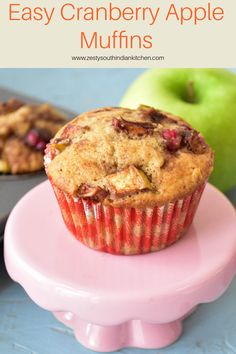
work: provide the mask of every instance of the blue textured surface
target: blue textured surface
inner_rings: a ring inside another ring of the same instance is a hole
[[[0,86],[4,86],[41,99],[46,100],[69,109],[79,112],[100,106],[118,104],[123,92],[128,85],[142,70],[138,69],[94,69],[90,70],[32,69],[22,70],[17,69],[13,70],[0,70]],[[41,309],[31,301],[22,288],[10,280],[1,261],[0,268],[0,354],[82,354],[91,352],[80,345],[74,338],[72,331],[55,320],[51,314]],[[141,353],[154,354],[236,354],[236,281],[235,279],[225,294],[219,299],[213,303],[201,305],[195,313],[184,322],[184,333],[180,340],[169,348],[159,350],[123,349],[121,353],[136,354]]]

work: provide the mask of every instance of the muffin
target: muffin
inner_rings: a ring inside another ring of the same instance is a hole
[[[178,240],[190,226],[205,185],[212,170],[214,157],[213,152],[202,136],[187,123],[179,118],[151,107],[141,106],[136,110],[109,107],[96,110],[80,115],[60,130],[47,146],[45,160],[46,171],[55,193],[66,225],[73,235],[80,241],[91,248],[109,253],[126,255],[146,253],[163,249]]]
[[[49,141],[66,122],[66,120],[64,116],[56,110],[47,104],[34,105],[30,105],[15,99],[11,99],[8,101],[0,104],[0,174],[21,174],[33,172],[43,169],[43,156],[46,145]]]

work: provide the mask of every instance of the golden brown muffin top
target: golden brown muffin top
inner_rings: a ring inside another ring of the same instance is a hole
[[[66,122],[65,117],[55,109],[47,104],[34,105],[30,105],[15,99],[11,99],[0,104],[0,174],[5,173],[18,174],[32,172],[39,170],[43,168],[43,153],[46,145],[49,141]]]
[[[59,131],[48,146],[46,160],[46,168],[49,177],[56,186],[75,197],[88,198],[101,202],[106,205],[111,205],[119,207],[143,207],[163,204],[183,197],[190,193],[207,180],[213,168],[213,153],[200,134],[184,121],[170,114],[145,106],[141,106],[136,110],[112,107],[103,108],[85,113],[74,119]]]

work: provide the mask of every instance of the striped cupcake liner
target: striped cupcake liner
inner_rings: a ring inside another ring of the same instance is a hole
[[[197,188],[193,193],[182,199],[164,205],[151,208],[140,209],[136,208],[119,208],[110,206],[106,206],[101,203],[97,203],[87,199],[75,199],[54,185],[51,180],[52,186],[58,201],[64,221],[67,227],[77,240],[89,247],[97,250],[113,254],[122,255],[130,255],[141,254],[158,251],[169,246],[178,240],[187,230],[190,227],[206,183]]]

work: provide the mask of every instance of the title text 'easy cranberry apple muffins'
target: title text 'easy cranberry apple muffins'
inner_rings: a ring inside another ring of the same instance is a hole
[[[136,110],[108,107],[82,114],[61,129],[47,146],[45,160],[46,171],[55,192],[66,225],[73,235],[84,244],[94,249],[114,254],[140,254],[161,250],[178,240],[190,226],[204,188],[213,167],[213,152],[201,135],[188,124],[179,118],[147,106],[141,106]]]

